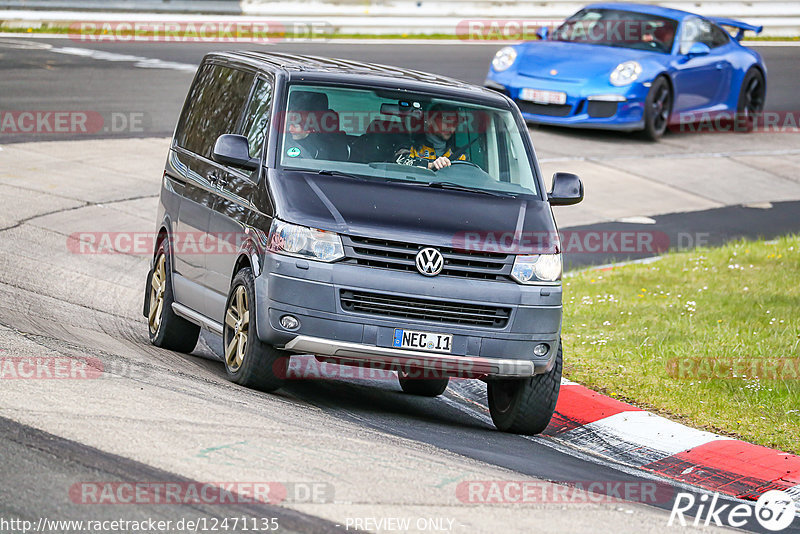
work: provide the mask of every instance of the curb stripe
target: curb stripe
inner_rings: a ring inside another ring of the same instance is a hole
[[[684,458],[681,454],[669,457],[641,467],[644,469],[678,481],[742,498],[756,500],[760,494],[771,489],[786,489],[790,486],[782,486],[769,484],[761,477],[753,477],[705,464],[698,464],[691,460]]]
[[[715,440],[729,439],[709,432],[692,429],[652,413],[640,410],[621,412],[570,431],[561,437],[579,446],[630,465],[643,466]]]
[[[800,484],[800,457],[784,453],[779,453],[772,449],[736,440],[711,443],[686,452],[681,455],[693,463],[700,465],[710,465],[746,476],[759,477],[766,480],[785,480],[789,486]]]
[[[760,495],[772,489],[787,491],[793,496],[800,511],[800,456],[748,443],[705,431],[694,429],[593,391],[583,386],[568,382],[562,384],[555,413],[545,433],[581,450],[608,458],[616,462],[681,482],[744,499],[757,500]]]
[[[544,433],[548,435],[554,435],[571,430],[622,412],[631,411],[639,411],[640,409],[573,383],[562,384],[555,412],[548,428]]]

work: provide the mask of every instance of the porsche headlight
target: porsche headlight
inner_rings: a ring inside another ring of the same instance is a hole
[[[268,238],[268,249],[272,252],[326,262],[330,262],[343,258],[344,254],[341,239],[337,233],[287,223],[274,218]]]
[[[615,86],[624,86],[633,82],[638,78],[642,71],[641,65],[635,61],[625,61],[617,66],[611,74],[609,79],[611,84]]]
[[[517,56],[516,50],[512,47],[504,47],[498,51],[492,61],[492,65],[495,71],[500,72],[507,70],[514,62]]]
[[[561,254],[555,254],[520,255],[516,257],[512,270],[511,275],[513,279],[522,284],[533,284],[537,282],[553,282],[561,279],[562,269]]]

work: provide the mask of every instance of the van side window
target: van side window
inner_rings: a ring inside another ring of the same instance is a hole
[[[247,111],[243,130],[243,134],[247,137],[249,143],[250,157],[256,158],[260,156],[263,144],[266,137],[269,124],[273,89],[272,84],[268,81],[259,79],[256,83]]]
[[[187,98],[187,103],[183,111],[176,136],[176,141],[179,146],[206,158],[210,158],[217,137],[226,133],[235,133],[237,123],[248,97],[254,76],[250,73],[227,67],[212,64],[203,66],[198,74]]]

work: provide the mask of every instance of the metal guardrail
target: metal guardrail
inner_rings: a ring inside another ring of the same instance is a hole
[[[119,14],[117,18],[136,20],[135,14],[147,17],[162,14],[165,18],[186,15],[197,16],[204,15],[222,17],[265,18],[276,21],[305,23],[318,22],[342,33],[403,34],[456,33],[456,29],[467,20],[516,20],[553,22],[562,20],[590,2],[571,0],[553,0],[541,2],[528,2],[520,0],[437,0],[430,1],[402,0],[367,1],[361,0],[297,0],[290,2],[278,0],[0,0],[0,21],[44,21],[86,19],[86,12],[101,12],[111,21],[113,12]],[[768,0],[672,0],[661,2],[644,0],[640,3],[658,4],[710,16],[723,16],[765,26],[763,35],[780,36],[800,36],[800,2]]]

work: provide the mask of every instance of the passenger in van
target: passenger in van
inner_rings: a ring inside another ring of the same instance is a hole
[[[428,110],[422,132],[414,136],[409,149],[400,150],[396,155],[396,163],[425,167],[432,170],[438,170],[451,165],[451,157],[463,161],[467,159],[465,153],[455,154],[454,136],[460,121],[460,116],[457,108],[444,104],[435,104]]]
[[[339,117],[337,113],[329,108],[327,95],[323,93],[310,91],[293,91],[290,97],[286,125],[287,134],[283,149],[285,154],[293,158],[317,159],[326,160],[347,160],[348,154],[344,133],[339,130]]]

